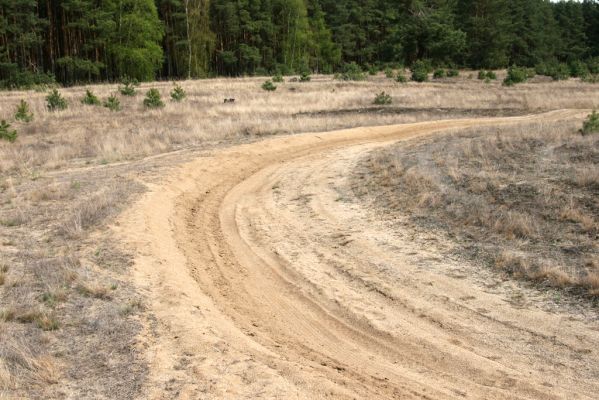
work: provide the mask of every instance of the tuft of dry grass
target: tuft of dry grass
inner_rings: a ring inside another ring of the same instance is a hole
[[[444,136],[398,144],[370,155],[360,163],[353,178],[356,195],[392,212],[410,216],[416,225],[428,229],[436,229],[456,239],[460,255],[494,266],[498,270],[517,278],[526,279],[548,286],[567,289],[590,296],[598,296],[599,256],[599,206],[597,202],[599,169],[599,138],[582,137],[576,133],[576,124],[565,121],[551,125],[544,123],[518,124],[497,128],[481,128],[452,132]]]

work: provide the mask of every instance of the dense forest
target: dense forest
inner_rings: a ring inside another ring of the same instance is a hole
[[[126,76],[141,80],[168,79],[222,75],[236,76],[307,71],[330,73],[351,62],[364,66],[410,65],[417,60],[428,60],[433,65],[479,68],[498,68],[514,65],[531,67],[549,63],[570,63],[599,57],[599,2],[595,0],[550,2],[546,0],[0,0],[0,81],[3,86],[15,87],[54,79],[63,84],[96,81],[114,81]]]

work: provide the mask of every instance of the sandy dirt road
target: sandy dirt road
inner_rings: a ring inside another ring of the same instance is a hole
[[[390,232],[372,211],[348,199],[347,177],[358,158],[382,145],[456,128],[576,117],[580,112],[564,110],[540,115],[510,118],[442,121],[284,137],[225,149],[187,164],[174,171],[123,216],[114,230],[137,253],[133,280],[147,298],[148,317],[139,347],[148,357],[151,373],[142,397],[156,399],[244,398],[297,399],[337,398],[342,399],[464,399],[596,399],[599,392],[599,324],[591,316],[570,315],[514,306],[506,301],[505,294],[488,288],[476,276],[449,274],[449,270],[460,266],[444,265],[433,245],[424,247],[398,232]]]

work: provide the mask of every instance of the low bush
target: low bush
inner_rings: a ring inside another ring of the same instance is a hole
[[[405,83],[407,82],[407,78],[402,71],[397,72],[396,81],[400,83]]]
[[[342,74],[338,77],[342,80],[347,81],[362,81],[366,79],[364,72],[360,66],[354,62],[345,65]]]
[[[392,68],[388,67],[387,66],[384,71],[386,77],[390,79],[392,79],[394,76],[394,72]]]
[[[583,125],[581,132],[582,135],[586,135],[595,134],[599,133],[599,114],[595,109],[587,118],[584,122]]]
[[[11,125],[4,120],[0,120],[0,139],[2,140],[6,140],[10,142],[14,142],[17,138],[17,131],[12,129],[11,130]]]
[[[14,118],[15,118],[15,120],[27,123],[31,122],[33,119],[33,114],[30,110],[28,103],[24,100],[20,100],[20,102],[17,107]]]
[[[146,94],[146,96],[143,101],[143,103],[146,108],[160,108],[164,107],[164,104],[161,98],[161,94],[160,93],[157,89],[153,88],[150,88]]]
[[[485,79],[492,80],[497,80],[497,76],[495,72],[493,71],[488,71],[487,70]]]
[[[436,79],[441,79],[446,77],[447,75],[446,71],[443,69],[436,69],[433,74],[433,78]]]
[[[100,101],[98,98],[91,90],[87,89],[84,98],[80,101],[84,104],[89,105],[100,105]]]
[[[411,69],[412,73],[412,80],[416,82],[424,82],[428,80],[429,66],[424,61],[418,60],[413,64]]]
[[[369,75],[374,76],[378,73],[379,70],[376,65],[368,65],[367,67],[368,73]]]
[[[311,81],[311,77],[309,72],[305,71],[300,74],[299,82],[307,82]]]
[[[459,70],[457,69],[449,69],[447,72],[447,77],[458,77],[459,75]]]
[[[180,102],[185,99],[187,94],[186,93],[184,89],[178,84],[174,84],[174,86],[170,93],[171,99],[176,102]]]
[[[57,89],[53,89],[46,97],[47,107],[49,111],[53,111],[62,110],[66,109],[69,106],[67,102],[58,91]]]
[[[380,105],[387,105],[392,104],[392,97],[384,91],[378,94],[377,94],[374,100],[373,104]]]
[[[480,70],[478,73],[478,78],[479,80],[483,80],[487,78],[487,72],[484,70]]]
[[[36,89],[46,90],[57,85],[54,76],[49,74],[26,71],[19,70],[17,64],[9,63],[0,63],[0,89],[5,89],[12,90],[19,89],[21,90]]]
[[[277,74],[272,77],[272,81],[276,83],[280,83],[284,82],[284,79],[282,75],[281,74]]]
[[[103,105],[107,108],[112,111],[119,111],[121,110],[121,106],[120,101],[115,95],[110,95],[105,101]]]
[[[590,73],[593,74],[599,74],[599,57],[595,57],[590,59],[587,61],[587,67]]]
[[[136,90],[135,88],[139,86],[139,82],[135,79],[129,78],[130,77],[125,77],[121,80],[121,84],[118,89],[121,94],[125,96],[135,96],[136,94]]]
[[[584,78],[589,75],[590,72],[588,67],[587,64],[577,60],[578,61],[574,61],[569,64],[569,72],[572,77]]]
[[[273,82],[269,80],[267,80],[261,86],[263,90],[268,91],[275,91],[277,88],[277,86],[273,84]]]
[[[514,66],[509,67],[507,76],[503,82],[504,86],[512,86],[516,84],[526,82],[529,77],[529,71],[525,68]]]

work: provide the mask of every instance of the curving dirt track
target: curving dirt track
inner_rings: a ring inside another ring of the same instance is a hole
[[[354,164],[366,152],[393,142],[455,128],[514,123],[535,120],[556,120],[578,116],[581,112],[562,110],[540,115],[510,118],[455,120],[292,136],[229,148],[186,164],[153,189],[123,217],[115,229],[137,252],[134,280],[146,296],[150,316],[139,345],[148,356],[151,373],[143,391],[143,398],[255,398],[288,399],[302,398],[485,399],[594,399],[599,391],[599,325],[590,318],[548,312],[538,308],[518,309],[505,300],[504,294],[490,289],[473,276],[452,276],[438,258],[434,245],[424,248],[400,233],[390,232],[371,210],[344,200],[346,177]]]

